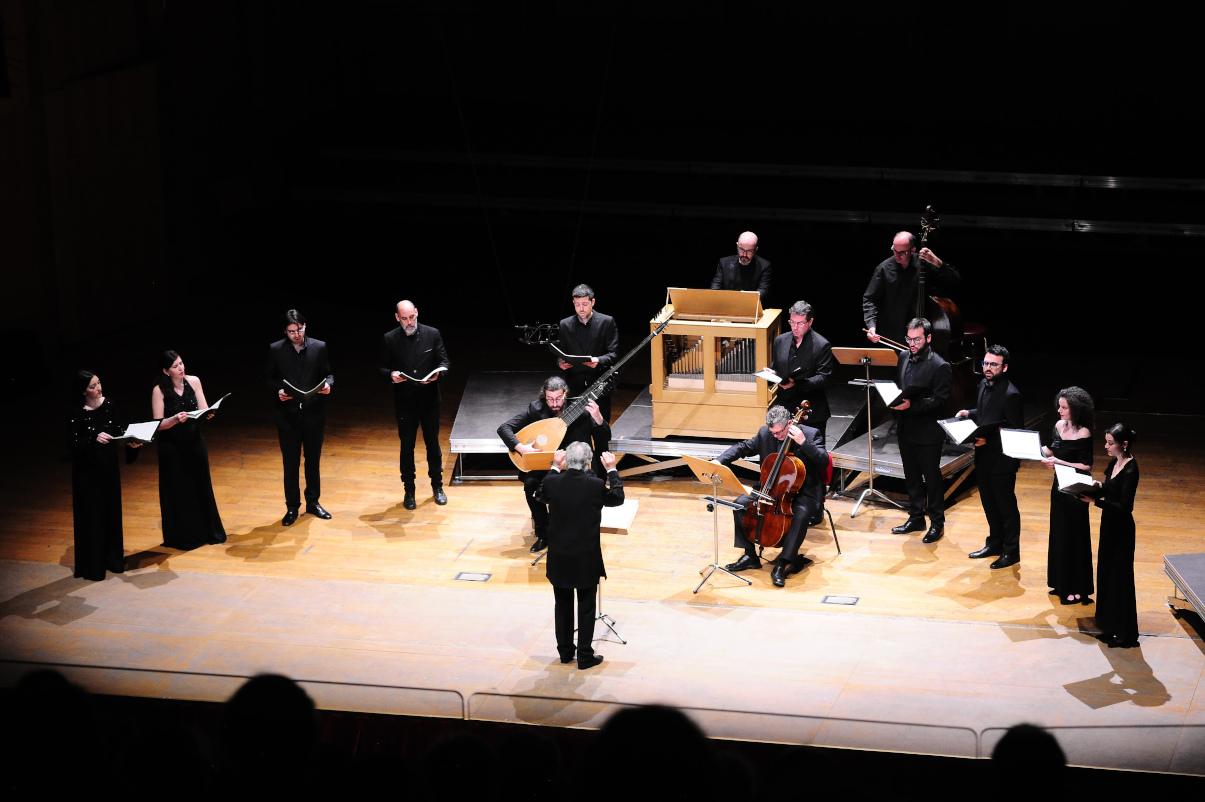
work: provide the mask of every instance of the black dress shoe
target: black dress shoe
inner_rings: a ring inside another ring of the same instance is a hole
[[[562,655],[559,659],[561,664],[568,664],[574,661],[575,657],[573,654],[567,657]]]
[[[803,556],[797,556],[790,564],[788,570],[788,575],[799,573],[814,563],[813,559]]]
[[[408,510],[415,510],[417,505],[416,502],[415,493],[412,489],[405,492],[403,503],[404,508]]]
[[[929,528],[922,540],[923,543],[928,544],[934,543],[938,541],[942,538],[944,533],[941,527],[934,526]]]
[[[604,658],[600,655],[592,655],[586,658],[579,658],[578,661],[577,666],[579,670],[586,670],[594,667],[602,663]]]
[[[771,581],[775,587],[784,587],[788,568],[788,564],[775,564],[771,574]]]
[[[1014,554],[1004,554],[990,564],[990,568],[995,569],[1000,569],[1009,567],[1019,563],[1019,556]]]
[[[332,514],[327,511],[320,503],[316,502],[306,505],[306,512],[321,519],[328,520],[332,518]]]
[[[530,548],[530,553],[537,553],[546,549],[547,547],[547,541],[542,537],[538,537]]]
[[[978,559],[990,557],[999,557],[1002,552],[985,545],[981,548],[968,554],[968,557],[974,559]]]
[[[925,520],[922,518],[910,518],[903,524],[892,528],[891,531],[893,534],[902,535],[925,530]]]
[[[295,523],[298,517],[298,509],[287,509],[286,513],[282,519],[282,525],[287,527]]]
[[[434,496],[434,500],[437,505],[446,505],[448,501],[447,497],[442,487],[437,487],[433,489]]]
[[[725,570],[732,572],[738,572],[753,569],[760,569],[761,563],[760,558],[748,554],[744,554],[736,561],[725,566]]]

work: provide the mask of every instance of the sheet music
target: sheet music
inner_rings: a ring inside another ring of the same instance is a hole
[[[965,443],[979,427],[970,417],[962,418],[955,417],[938,421],[939,425],[944,429],[949,437],[957,444]]]
[[[214,404],[205,409],[200,409],[187,412],[186,414],[191,420],[196,420],[208,414],[218,411],[223,401],[231,395],[231,393],[227,393]]]
[[[1041,451],[1040,437],[1038,431],[1019,429],[1000,428],[1000,433],[1002,450],[1004,454],[1018,459],[1041,460],[1045,458]]]
[[[1091,475],[1080,472],[1069,466],[1055,464],[1054,468],[1056,480],[1060,491],[1074,495],[1094,495],[1099,493],[1099,488],[1097,488]]]
[[[149,421],[129,424],[121,435],[113,438],[112,442],[120,442],[133,441],[148,444],[152,442],[161,422],[158,420]]]
[[[408,380],[420,382],[425,382],[429,380],[438,373],[447,371],[447,367],[439,366],[434,369],[424,377],[420,378],[412,376],[402,371],[398,370],[397,372]]]
[[[770,368],[768,367],[754,373],[753,375],[766,381],[772,384],[779,384],[784,380]]]

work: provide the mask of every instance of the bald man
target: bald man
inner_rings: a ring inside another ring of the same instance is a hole
[[[758,245],[758,236],[747,230],[740,235],[736,244],[737,254],[724,257],[719,260],[710,288],[729,290],[755,290],[759,292],[763,306],[768,306],[771,280],[771,267],[770,262],[757,255]]]
[[[877,344],[882,335],[903,345],[906,325],[914,317],[923,316],[924,312],[917,312],[919,262],[926,263],[926,294],[940,294],[960,284],[960,274],[958,270],[938,257],[927,247],[918,250],[915,234],[901,230],[894,236],[890,256],[876,267],[864,293],[864,320],[868,340]]]
[[[400,449],[399,466],[405,494],[403,504],[408,511],[416,508],[416,470],[414,456],[417,432],[421,427],[426,450],[428,471],[435,503],[442,506],[447,503],[442,476],[442,455],[439,436],[440,410],[439,373],[426,378],[436,368],[448,369],[450,364],[439,329],[418,323],[418,309],[410,300],[404,300],[397,303],[395,317],[400,325],[383,336],[380,373],[392,383]]]

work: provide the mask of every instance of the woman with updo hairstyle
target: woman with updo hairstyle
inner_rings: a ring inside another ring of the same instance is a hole
[[[72,490],[74,533],[74,576],[94,581],[105,580],[106,570],[120,574],[124,569],[124,555],[121,486],[117,455],[120,448],[110,442],[125,430],[113,403],[105,397],[99,376],[88,370],[79,370],[74,378],[69,417],[72,458]]]
[[[1058,481],[1053,480],[1050,494],[1049,533],[1047,572],[1047,582],[1051,593],[1058,596],[1062,604],[1091,604],[1090,594],[1094,593],[1089,516],[1087,507],[1076,498],[1059,490]],[[1090,395],[1080,387],[1072,386],[1059,391],[1056,397],[1057,420],[1050,447],[1043,447],[1044,464],[1053,470],[1055,465],[1063,465],[1090,474],[1092,469],[1094,446],[1092,438],[1094,404]]]
[[[1132,453],[1137,433],[1123,423],[1116,423],[1105,432],[1105,448],[1110,460],[1106,467],[1103,482],[1097,482],[1101,492],[1094,502],[1101,510],[1097,566],[1097,583],[1096,623],[1101,632],[1097,638],[1111,647],[1129,648],[1139,646],[1134,573],[1135,531],[1133,508],[1139,477],[1138,464]]]
[[[207,450],[200,428],[200,422],[189,417],[188,412],[209,409],[199,377],[186,374],[182,357],[170,349],[161,355],[161,376],[152,391],[152,415],[162,420],[156,438],[159,460],[159,492],[164,545],[183,550],[224,542],[226,535],[217,507],[212,485]]]

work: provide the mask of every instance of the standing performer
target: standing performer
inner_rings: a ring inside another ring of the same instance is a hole
[[[710,289],[758,291],[763,307],[768,305],[771,282],[771,263],[757,255],[758,245],[758,236],[749,230],[738,236],[736,255],[719,258]]]
[[[333,389],[334,377],[330,367],[326,342],[307,337],[306,317],[295,308],[285,312],[285,338],[270,344],[266,370],[267,387],[276,394],[275,416],[282,459],[286,513],[281,521],[284,526],[291,526],[297,519],[301,501],[298,474],[304,448],[306,486],[305,490],[306,512],[322,519],[333,517],[320,503],[321,484],[320,465],[326,414],[326,397]],[[300,394],[309,391],[320,383],[322,387],[307,398]]]
[[[568,386],[570,395],[578,396],[615,363],[619,344],[619,339],[615,322],[612,317],[595,311],[595,293],[587,284],[580,284],[571,292],[575,314],[562,319],[559,324],[559,347],[566,354],[592,356],[590,360],[580,364],[572,364],[559,358],[557,363]],[[612,395],[608,392],[597,400],[605,420],[610,421]]]
[[[621,506],[624,502],[624,491],[613,454],[604,451],[599,459],[606,472],[605,482],[591,472],[592,450],[585,442],[575,441],[565,450],[555,452],[553,469],[544,476],[541,493],[548,503],[548,556],[546,575],[554,590],[555,604],[554,618],[557,647],[561,662],[569,663],[576,657],[578,669],[589,669],[601,663],[604,657],[595,654],[592,646],[596,609],[596,595],[599,579],[606,577],[600,542],[601,509],[605,506]],[[577,643],[575,648],[573,635],[575,593],[577,598]]]
[[[791,424],[792,416],[783,406],[774,406],[767,411],[766,422],[753,437],[729,447],[716,461],[727,466],[738,459],[758,455],[764,465],[769,457],[777,454],[784,440],[790,437],[791,443],[786,453],[802,460],[806,469],[804,484],[793,501],[790,526],[780,542],[781,550],[771,574],[772,583],[777,587],[784,587],[787,575],[801,571],[812,563],[811,559],[799,554],[809,526],[819,508],[817,500],[822,494],[828,455],[824,448],[816,443],[817,429]],[[725,566],[727,571],[736,572],[762,567],[756,544],[750,541],[743,529],[743,510],[734,510],[735,529],[734,546],[745,552],[737,561]],[[755,500],[752,496],[741,495],[735,501],[746,507]]]
[[[1090,595],[1094,592],[1089,516],[1087,507],[1070,495],[1060,491],[1057,480],[1052,480],[1050,499],[1047,581],[1053,595],[1058,595],[1062,604],[1091,603]],[[1053,470],[1055,465],[1063,465],[1091,474],[1094,449],[1092,439],[1094,404],[1091,396],[1079,386],[1062,389],[1057,396],[1058,417],[1050,447],[1043,447],[1044,463]]]
[[[987,349],[982,361],[983,378],[979,384],[976,407],[957,411],[956,416],[962,418],[969,417],[982,428],[989,427],[975,442],[974,460],[979,483],[980,498],[989,526],[989,533],[984,546],[968,555],[972,559],[996,556],[990,567],[996,569],[1008,567],[1019,562],[1020,516],[1015,492],[1016,476],[1021,461],[1003,454],[999,428],[1022,428],[1024,424],[1021,394],[1007,377],[1009,352],[1002,345],[993,345]]]
[[[156,439],[159,462],[159,492],[164,546],[188,551],[202,545],[226,542],[227,537],[217,507],[212,485],[207,450],[200,428],[200,422],[189,418],[187,412],[209,409],[199,377],[186,374],[182,358],[174,351],[164,351],[161,360],[162,376],[152,391],[152,415],[162,419]]]
[[[791,306],[789,312],[790,330],[775,338],[772,349],[774,372],[785,380],[779,386],[775,403],[785,407],[792,415],[804,400],[809,401],[808,425],[816,429],[815,445],[825,447],[825,425],[831,416],[825,385],[831,377],[835,365],[829,341],[813,329],[814,318],[812,306],[801,299]]]
[[[569,388],[561,376],[551,376],[544,381],[538,398],[529,404],[528,408],[499,426],[496,433],[509,450],[522,454],[533,453],[541,449],[518,441],[516,433],[535,421],[559,416],[564,407]],[[610,440],[611,430],[598,405],[593,401],[586,405],[587,415],[580,416],[570,424],[562,442],[593,442],[595,454],[603,454]],[[535,540],[529,551],[538,552],[547,547],[548,508],[539,491],[547,471],[530,471],[520,475],[524,488],[525,497],[532,517]],[[553,449],[560,444],[549,444]]]
[[[897,383],[904,392],[913,394],[915,398],[907,398],[892,408],[899,414],[897,432],[909,501],[909,516],[905,523],[891,529],[895,535],[925,530],[925,514],[927,510],[930,526],[922,542],[931,543],[940,540],[944,532],[944,498],[940,462],[944,433],[937,421],[945,416],[951,387],[952,373],[950,365],[930,348],[932,330],[930,322],[924,318],[913,318],[906,326],[906,342],[910,354],[900,354]]]
[[[393,383],[394,406],[400,444],[399,467],[404,490],[403,506],[410,511],[416,509],[416,471],[414,453],[418,430],[421,426],[426,452],[428,472],[435,504],[447,505],[442,476],[443,463],[439,432],[440,418],[440,393],[438,381],[441,373],[435,373],[426,378],[435,368],[449,369],[450,363],[439,329],[418,322],[418,309],[410,300],[402,300],[397,305],[395,317],[400,325],[383,336],[380,373]]]
[[[94,581],[104,581],[107,572],[122,573],[124,569],[123,532],[121,486],[117,455],[118,447],[109,443],[124,429],[124,423],[112,402],[104,396],[99,376],[87,370],[77,372],[70,424],[72,459],[72,491],[74,534],[74,576]]]
[[[1133,509],[1140,474],[1131,449],[1137,438],[1133,430],[1121,423],[1116,423],[1105,432],[1106,452],[1111,458],[1105,470],[1103,483],[1097,482],[1102,494],[1094,502],[1101,510],[1097,564],[1097,596],[1095,620],[1100,632],[1097,638],[1111,647],[1129,648],[1139,646],[1134,575],[1134,557],[1136,534]],[[1092,501],[1088,496],[1082,496],[1082,501]]]
[[[892,245],[892,256],[881,262],[875,269],[863,295],[863,312],[867,338],[874,343],[879,342],[880,335],[897,340],[904,334],[907,322],[917,314],[917,288],[920,259],[931,267],[926,269],[926,291],[953,288],[960,283],[960,275],[957,269],[940,259],[927,247],[917,250],[915,236],[906,230],[895,234]]]

